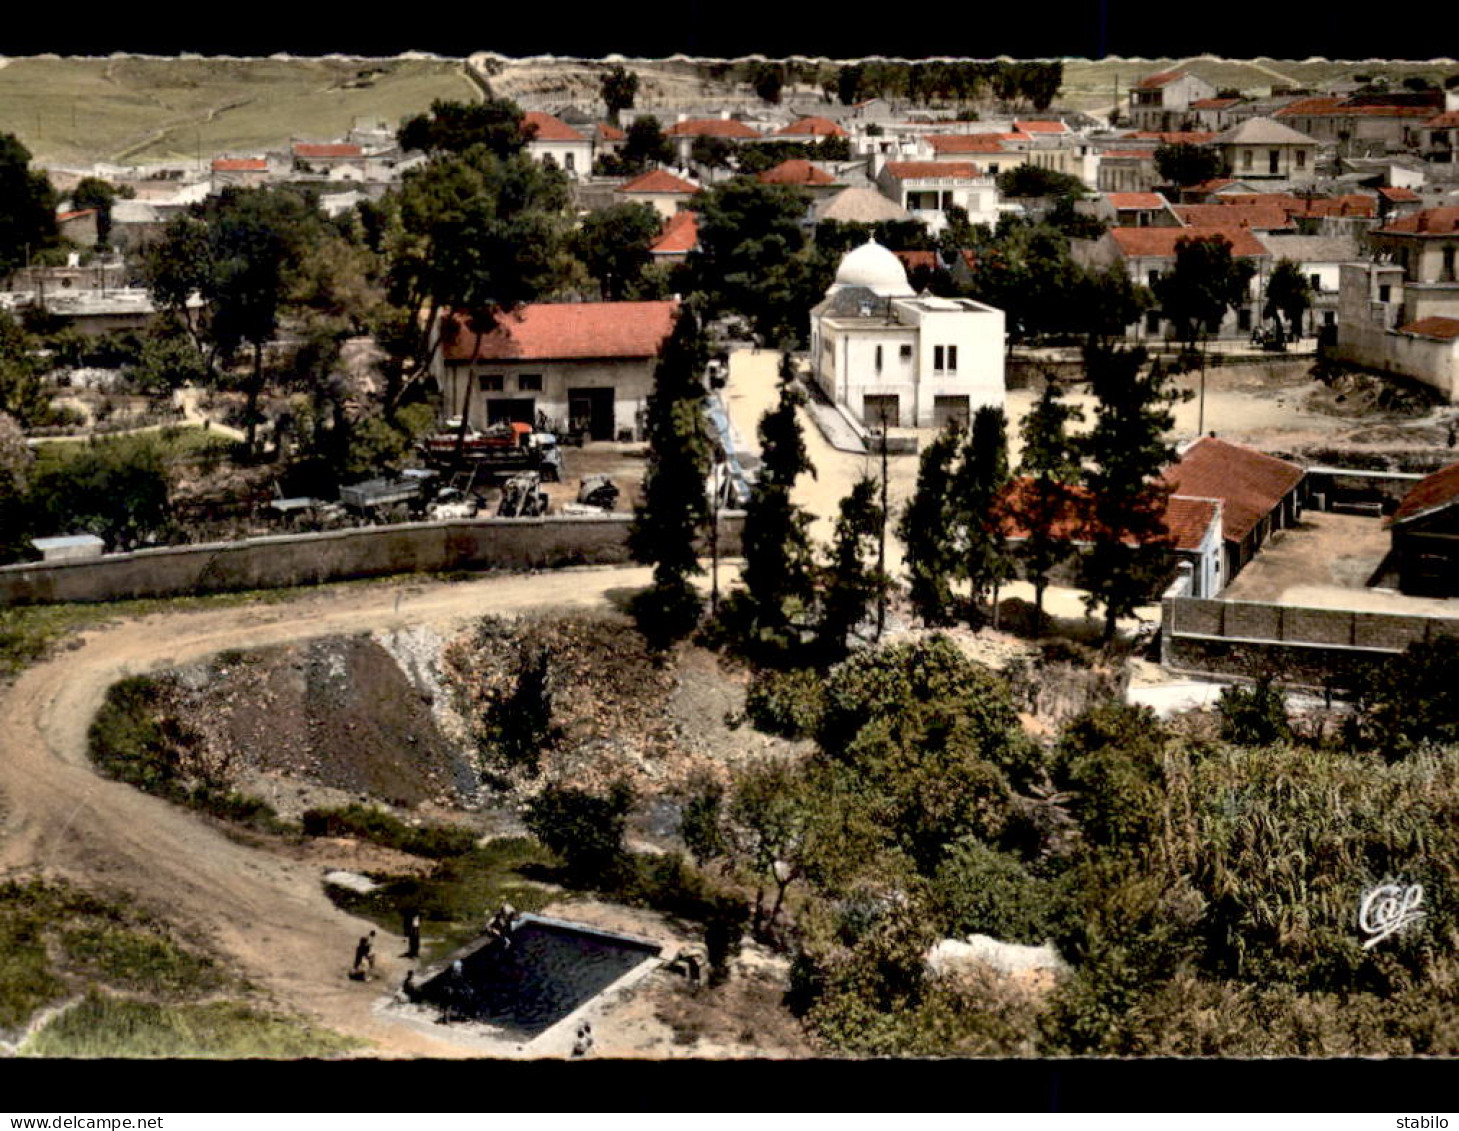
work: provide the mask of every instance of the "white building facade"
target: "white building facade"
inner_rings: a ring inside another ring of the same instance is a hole
[[[813,377],[830,400],[839,404],[868,427],[940,427],[953,418],[966,421],[983,405],[1005,406],[1005,320],[1003,312],[968,299],[948,299],[915,295],[895,254],[873,241],[844,256],[833,285],[811,315],[811,361]]]

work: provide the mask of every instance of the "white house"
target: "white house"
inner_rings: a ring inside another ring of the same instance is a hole
[[[594,155],[593,138],[585,135],[555,116],[539,111],[529,111],[524,114],[524,125],[532,135],[525,149],[534,160],[545,163],[548,158],[571,177],[584,177],[591,173]]]
[[[955,206],[965,209],[972,224],[996,224],[999,212],[996,181],[970,162],[921,162],[887,161],[876,177],[877,185],[884,195],[924,223],[935,233],[946,227],[946,209]]]
[[[848,253],[842,260],[833,285],[811,313],[811,374],[825,393],[868,426],[940,427],[953,418],[966,421],[982,405],[1004,406],[1004,312],[968,299],[948,299],[915,295],[898,258],[874,240]]]
[[[1173,70],[1148,76],[1138,81],[1129,93],[1129,116],[1131,125],[1138,130],[1169,130],[1182,128],[1193,116],[1191,110],[1193,104],[1214,98],[1218,92],[1212,84],[1184,70]]]

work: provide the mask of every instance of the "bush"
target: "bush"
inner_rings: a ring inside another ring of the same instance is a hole
[[[478,836],[471,830],[438,825],[412,826],[380,808],[352,804],[339,809],[309,809],[302,816],[303,832],[308,836],[351,837],[382,845],[413,855],[436,859],[456,857],[472,851]]]
[[[528,804],[524,817],[527,829],[563,861],[569,876],[577,882],[591,884],[611,877],[623,862],[623,841],[627,816],[633,801],[632,788],[621,781],[613,787],[606,799],[581,790],[552,785]]]
[[[1217,704],[1217,710],[1221,718],[1220,733],[1222,740],[1245,746],[1263,746],[1291,740],[1292,732],[1282,694],[1273,688],[1269,678],[1263,678],[1250,689],[1235,684],[1223,688]]]
[[[1052,893],[1045,882],[1032,877],[1017,859],[970,838],[953,847],[935,874],[932,890],[935,910],[945,935],[959,937],[974,933],[990,935],[1002,941],[1032,945],[1041,944],[1050,932],[1050,908]]]
[[[823,704],[823,679],[814,669],[794,669],[787,671],[762,670],[755,673],[746,695],[746,715],[757,730],[794,740],[813,735],[819,725]]]

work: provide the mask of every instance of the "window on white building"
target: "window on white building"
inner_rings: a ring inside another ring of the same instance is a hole
[[[934,346],[934,372],[939,374],[943,372],[944,368],[944,346]]]
[[[1321,278],[1320,274],[1315,273],[1310,276],[1310,283],[1312,291],[1319,291],[1322,289],[1321,284]]]
[[[479,378],[479,386],[481,391],[486,392],[500,392],[504,390],[504,377],[501,375],[481,375]]]
[[[957,369],[957,346],[953,345],[947,347],[947,373],[956,373]]]
[[[913,348],[911,344],[902,344],[900,347],[900,358],[903,360],[910,360],[913,355]]]
[[[878,374],[882,373],[883,365],[883,347],[879,343],[875,348],[875,369]]]
[[[534,375],[526,374],[521,374],[518,378],[518,390],[523,392],[530,391],[538,392],[542,391],[542,376],[539,374]]]

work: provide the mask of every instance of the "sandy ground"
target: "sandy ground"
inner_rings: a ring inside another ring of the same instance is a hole
[[[155,615],[86,632],[69,649],[25,672],[0,697],[0,789],[5,817],[0,870],[38,869],[121,891],[141,905],[205,936],[246,976],[323,1025],[371,1042],[378,1056],[472,1056],[444,1035],[425,1034],[375,1012],[381,993],[395,990],[406,971],[398,939],[379,946],[381,979],[372,984],[351,983],[346,976],[354,941],[371,926],[340,911],[324,896],[320,876],[334,867],[360,867],[348,852],[335,861],[316,853],[293,859],[226,836],[221,827],[123,784],[98,778],[87,761],[87,729],[109,686],[119,678],[200,659],[224,649],[244,649],[423,623],[456,626],[487,611],[512,612],[540,609],[600,608],[650,581],[647,568],[613,567],[498,577],[463,583],[437,583],[336,591],[281,604]]]

